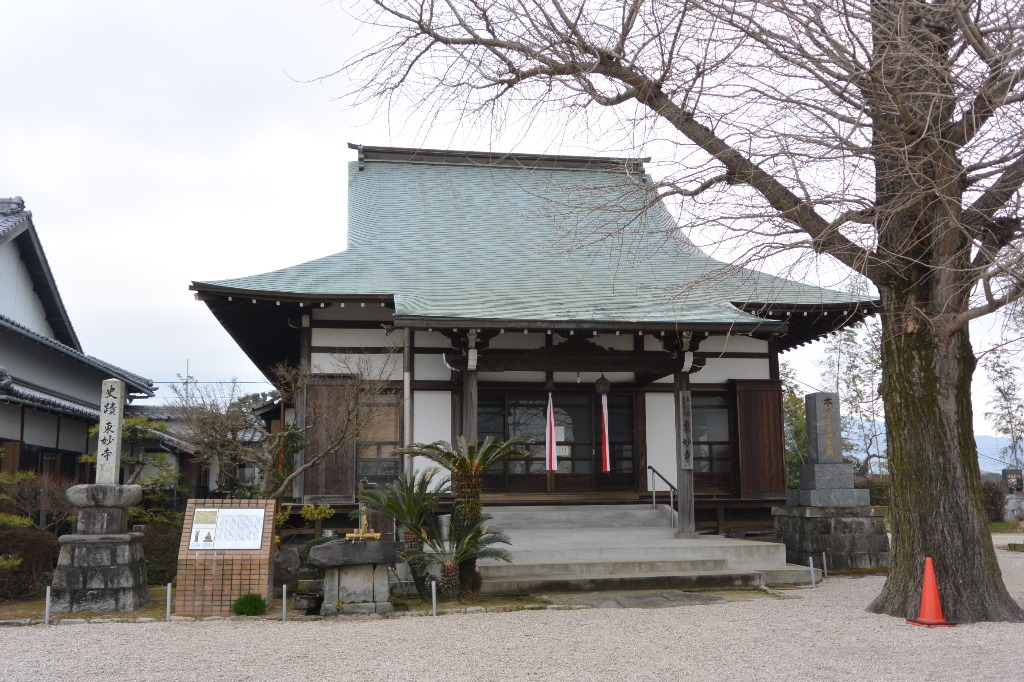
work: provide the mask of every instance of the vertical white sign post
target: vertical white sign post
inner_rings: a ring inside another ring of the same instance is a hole
[[[109,379],[102,382],[96,469],[96,484],[119,484],[121,451],[121,441],[124,405],[125,385],[121,380]]]

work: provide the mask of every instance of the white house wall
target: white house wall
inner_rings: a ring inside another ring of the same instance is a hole
[[[450,391],[413,391],[413,428],[412,441],[420,443],[428,443],[451,440],[452,398]],[[419,471],[436,465],[424,458],[416,457],[413,463],[414,470]]]
[[[704,368],[697,372],[690,375],[690,384],[722,384],[731,379],[750,380],[770,380],[770,368],[768,359],[720,358],[722,359],[709,358]]]
[[[0,440],[19,441],[21,437],[21,407],[16,405],[0,403]]]
[[[414,379],[418,381],[424,380],[446,381],[450,381],[452,377],[452,371],[445,365],[443,356],[440,353],[424,354],[415,354],[414,367]]]
[[[648,392],[645,397],[647,411],[646,420],[647,462],[670,481],[674,481],[676,477],[675,427],[674,410],[674,396],[670,393],[656,393]],[[656,490],[669,490],[664,483],[656,478]],[[643,472],[645,476],[649,476],[648,472]]]
[[[60,393],[78,401],[98,406],[102,379],[109,378],[105,373],[74,360],[61,352],[42,345],[6,329],[0,329],[0,363],[17,379],[43,387],[50,391]]]
[[[346,354],[312,353],[310,363],[312,373],[331,374],[352,374],[359,373],[372,380],[379,379],[397,381],[402,379],[403,374],[401,354]]]
[[[57,438],[57,427],[58,417],[53,414],[27,409],[24,416],[24,443],[47,448],[54,448],[58,447]]]
[[[34,331],[50,338],[55,338],[53,331],[46,319],[45,311],[39,298],[35,293],[30,275],[21,258],[20,249],[13,240],[0,245],[0,315],[5,316]]]
[[[740,335],[714,335],[705,339],[700,343],[699,350],[703,352],[732,352],[755,353],[767,353],[769,349],[768,341]]]
[[[350,329],[318,328],[314,327],[311,331],[311,345],[356,348],[389,348],[396,351],[401,351],[403,334],[401,331],[396,331],[389,337],[383,328],[373,329]]]
[[[63,418],[60,425],[60,448],[64,450],[69,450],[78,451],[83,453],[87,451],[87,443],[89,424],[79,421]]]

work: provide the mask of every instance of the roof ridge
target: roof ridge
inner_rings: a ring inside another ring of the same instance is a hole
[[[365,161],[401,163],[446,164],[465,164],[479,166],[506,166],[526,168],[552,168],[598,170],[622,170],[629,167],[642,173],[644,163],[650,161],[651,157],[617,157],[543,154],[523,152],[507,152],[431,149],[361,145],[349,142],[348,147],[357,151],[360,168]]]

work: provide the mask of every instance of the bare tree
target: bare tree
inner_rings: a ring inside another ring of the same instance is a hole
[[[295,479],[356,442],[362,432],[374,425],[388,404],[383,398],[389,390],[387,378],[394,358],[392,354],[356,356],[331,368],[333,380],[341,389],[324,393],[315,401],[304,401],[307,388],[320,382],[324,374],[320,368],[277,366],[272,371],[273,382],[286,405],[301,401],[306,407],[301,423],[289,422],[273,433],[253,414],[254,403],[243,395],[237,383],[222,385],[204,385],[188,380],[172,388],[175,394],[173,405],[177,435],[194,447],[196,457],[218,471],[225,488],[238,490],[248,488],[252,495],[262,498],[277,498],[285,494]],[[245,467],[253,470],[252,480],[240,480],[237,472]],[[304,455],[300,463],[295,457],[300,451]]]
[[[984,414],[994,425],[996,433],[1010,442],[998,452],[1005,467],[1018,468],[1024,467],[1024,399],[1018,379],[1017,367],[1013,361],[1011,353],[1005,348],[997,348],[989,352],[982,363],[994,392],[988,403],[993,410]]]
[[[674,196],[695,239],[716,224],[743,259],[804,251],[827,256],[873,283],[881,297],[883,383],[892,487],[893,565],[882,593],[869,609],[900,616],[917,616],[924,556],[933,557],[947,614],[960,621],[1024,619],[1003,584],[985,521],[969,397],[974,364],[968,322],[1012,304],[1024,294],[1024,253],[1018,212],[1024,175],[1024,5],[998,0],[545,0],[368,0],[363,21],[387,31],[385,39],[344,67],[358,82],[352,96],[388,105],[405,96],[439,110],[460,107],[500,123],[513,107],[529,118],[542,105],[578,120],[590,110],[612,107],[626,136],[668,138],[680,149],[674,174],[653,188],[661,195]]]
[[[877,462],[878,473],[887,473],[887,460],[884,407],[878,391],[881,381],[882,370],[880,353],[881,327],[877,319],[869,318],[857,325],[848,327],[830,336],[825,343],[825,356],[822,362],[822,383],[826,388],[839,394],[842,405],[842,428],[844,436],[844,452],[857,460],[855,467],[856,475],[870,475],[873,461]]]

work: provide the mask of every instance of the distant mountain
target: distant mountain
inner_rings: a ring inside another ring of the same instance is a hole
[[[978,452],[980,469],[984,472],[993,472],[998,473],[1009,465],[1000,460],[1000,451],[1009,445],[1009,439],[986,435],[975,435]],[[852,441],[856,441],[852,434],[844,432],[844,437]],[[884,434],[881,441],[884,448]]]
[[[980,466],[982,471],[999,472],[1008,465],[1001,461],[1000,456],[1000,451],[1009,445],[1009,439],[996,437],[988,435],[975,435],[975,439],[977,444]]]

